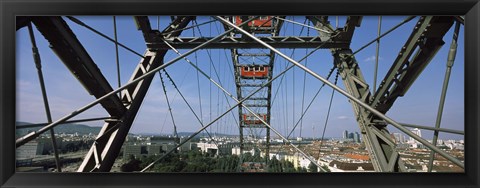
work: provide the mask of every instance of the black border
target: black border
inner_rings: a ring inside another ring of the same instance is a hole
[[[1,88],[0,97],[0,187],[195,187],[218,187],[222,186],[245,187],[399,187],[479,187],[479,134],[479,85],[479,65],[480,5],[478,0],[326,0],[319,1],[309,0],[236,0],[232,1],[220,0],[163,0],[154,2],[153,0],[71,0],[67,1],[57,0],[0,0],[0,42],[0,84]],[[317,174],[160,174],[149,173],[143,174],[118,173],[114,174],[98,173],[15,173],[15,137],[15,35],[15,15],[154,15],[156,14],[171,15],[265,15],[272,14],[295,15],[451,15],[465,15],[465,61],[465,108],[466,140],[466,170],[464,174],[436,173],[421,174],[413,173],[367,173],[363,174],[355,173],[347,174],[343,173]]]

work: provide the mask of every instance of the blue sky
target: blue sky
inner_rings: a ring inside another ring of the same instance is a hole
[[[444,37],[445,44],[406,94],[397,100],[387,115],[398,122],[430,126],[434,126],[446,66],[447,52],[452,39],[453,27]],[[48,43],[39,32],[34,30],[42,61],[44,76],[52,114],[54,120],[64,116],[94,100],[49,48]],[[37,75],[31,52],[31,46],[27,28],[17,31],[16,63],[17,67],[17,110],[17,121],[40,123],[47,122]],[[218,88],[200,74],[198,82],[196,70],[185,61],[181,60],[166,69],[196,112],[200,117],[200,103],[202,107],[203,122],[206,124],[230,107],[227,103],[236,104],[231,98],[227,99]],[[290,132],[294,123],[299,119],[302,106],[304,71],[295,67],[287,73],[281,84],[279,79],[274,81],[272,96],[279,89],[277,97],[273,103],[271,124],[283,134]],[[160,80],[157,73],[131,130],[132,133],[162,133],[171,134],[173,130]],[[460,130],[464,130],[464,31],[462,26],[460,32],[458,50],[449,85],[441,127]],[[88,30],[65,19],[114,89],[118,87],[115,58],[115,44]],[[199,50],[187,57],[215,80],[219,82],[231,93],[236,95],[230,51],[221,49]],[[381,39],[378,71],[377,86],[384,77],[412,30],[415,19]],[[341,137],[342,130],[359,131],[350,103],[345,96],[335,93],[325,137]],[[320,137],[324,125],[332,88],[325,86],[303,119],[301,135],[309,137]],[[172,107],[178,131],[194,132],[201,127],[193,115],[168,80],[164,77],[167,91]],[[119,42],[142,54],[146,48],[141,32],[136,29],[133,17],[117,16],[117,29]],[[378,16],[364,17],[360,28],[356,29],[351,47],[354,51],[377,37]],[[368,85],[372,86],[375,60],[375,43],[355,55]],[[307,67],[325,77],[334,64],[329,50],[318,51],[301,64],[308,62]],[[120,48],[121,85],[127,83],[140,59],[137,55]],[[76,17],[92,27],[113,38],[113,21],[111,16],[101,16],[97,17],[81,16]],[[237,109],[231,112],[208,129],[212,132],[238,134],[238,129],[234,119],[238,117]],[[322,82],[307,74],[305,81],[305,93],[304,108],[309,103]],[[217,22],[200,26],[202,36],[214,36],[223,31],[223,27]],[[108,114],[98,105],[72,119],[101,117]],[[382,33],[401,22],[406,17],[399,16],[382,18]],[[285,23],[280,35],[299,35],[302,26],[289,23]],[[312,49],[280,49],[297,61]],[[289,63],[277,55],[274,70],[274,76],[286,68]],[[463,136],[440,133],[440,139],[463,139]],[[169,17],[161,16],[159,22],[161,31],[169,22]],[[200,36],[200,32],[191,30],[183,31],[182,36]],[[316,30],[304,28],[302,35],[317,35]],[[423,130],[422,135],[427,139],[431,139],[433,132]],[[294,21],[304,23],[305,17],[286,17]],[[178,55],[170,51],[165,57],[166,62]],[[197,22],[202,23],[213,19],[209,17],[198,17]],[[157,16],[152,16],[151,23],[153,28],[157,28]],[[95,126],[103,126],[103,121],[84,123]],[[343,26],[346,18],[340,16],[338,25]],[[300,124],[293,135],[300,136]],[[337,25],[333,15],[330,19],[332,26]],[[254,129],[254,133],[262,135],[264,131]],[[390,132],[400,132],[390,126]],[[343,84],[339,78],[338,85],[343,88]],[[182,54],[188,50],[179,50]],[[330,80],[333,82],[334,74]]]

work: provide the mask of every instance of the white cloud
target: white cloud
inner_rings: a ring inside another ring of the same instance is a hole
[[[347,116],[338,116],[337,119],[341,120],[345,120],[350,118]]]
[[[18,80],[16,83],[16,87],[19,88],[24,89],[30,87],[31,87],[32,83],[28,81],[24,80]]]
[[[373,55],[364,59],[364,62],[375,62],[376,58],[377,57]],[[379,57],[379,60],[383,60],[383,58],[381,57]]]

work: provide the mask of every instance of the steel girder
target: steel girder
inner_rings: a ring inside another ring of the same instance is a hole
[[[351,49],[332,49],[335,64],[339,70],[346,89],[351,94],[364,102],[368,103],[377,110],[383,113],[387,112],[393,104],[396,98],[403,96],[411,85],[443,44],[442,38],[451,26],[453,22],[453,17],[436,17],[428,16],[420,18],[408,40],[402,49],[390,70],[387,74],[380,87],[373,97],[370,98],[371,94],[365,81],[358,65],[352,53]],[[370,154],[375,170],[380,172],[403,171],[405,170],[404,164],[395,148],[395,143],[389,135],[385,121],[377,117],[370,112],[355,103],[352,103],[356,117],[366,145]],[[416,48],[418,49],[414,56],[410,58]],[[323,26],[317,23],[316,25]]]
[[[349,48],[351,41],[354,32],[356,27],[360,26],[361,20],[362,22],[362,17],[358,16],[349,16],[346,21],[345,27],[335,30],[330,24],[328,20],[328,16],[307,16],[306,18],[310,20],[316,28],[322,29],[322,31],[319,31],[319,36],[323,42],[327,42],[324,47],[331,49],[337,48],[344,49]],[[337,46],[329,45],[330,41],[334,41],[338,43],[342,43],[345,45]],[[328,31],[328,33],[324,32],[323,31]]]
[[[367,147],[374,169],[378,172],[402,171],[405,169],[402,161],[399,157],[398,153],[395,149],[395,143],[390,137],[385,125],[382,120],[373,119],[371,113],[354,102],[351,102],[358,123],[363,137],[363,141]],[[358,63],[352,55],[352,50],[348,49],[338,49],[333,51],[334,61],[335,67],[336,65],[341,76],[347,92],[364,102],[368,102],[369,98],[371,94],[367,84],[358,65]]]
[[[245,107],[253,107],[258,110],[261,109],[266,109],[266,122],[270,125],[271,107],[271,89],[272,85],[270,83],[267,88],[266,96],[257,97],[253,99],[248,99],[244,101]],[[244,128],[266,128],[266,144],[265,151],[266,161],[268,161],[270,145],[270,128],[263,125],[259,126],[252,125],[245,125],[243,118],[244,113],[243,109],[241,105],[239,105],[240,133],[241,144],[240,145],[240,152],[243,152],[244,147],[243,132]],[[244,92],[245,88],[241,83],[242,79],[241,78],[237,67],[241,64],[238,59],[238,56],[234,56],[236,55],[232,53],[233,57],[237,57],[237,58],[234,62],[236,63],[235,69],[237,93],[238,98],[241,100],[242,98],[242,92]],[[271,80],[273,71],[274,60],[274,56],[273,52],[269,52],[270,59],[269,64],[268,74],[267,78],[261,82],[267,82]],[[232,50],[232,52],[236,52],[236,50]],[[249,105],[247,101],[251,102]]]
[[[377,90],[375,94],[370,101],[370,105],[385,114],[390,108],[398,97],[402,96],[405,94],[416,79],[443,45],[444,44],[443,37],[453,24],[454,18],[443,16],[437,17],[428,16],[420,18],[415,27],[413,32],[405,44],[401,49],[396,59]]]
[[[31,17],[31,19],[37,28],[47,40],[50,44],[50,47],[91,95],[93,95],[98,98],[114,90],[113,89],[82,45],[71,30],[64,20],[60,16],[45,17]],[[112,94],[112,96],[102,101],[101,104],[112,117],[119,117],[124,113],[126,109],[123,105],[118,96]]]
[[[402,161],[398,153],[395,149],[395,143],[390,137],[384,125],[379,126],[373,121],[371,113],[354,102],[351,102],[358,123],[363,137],[363,141],[368,149],[374,169],[379,172],[392,171],[402,171],[405,169]],[[362,73],[353,55],[352,50],[349,48],[335,48],[331,49],[334,60],[334,64],[337,68],[343,80],[347,92],[364,102],[368,102],[371,95]],[[355,27],[359,26],[362,17],[352,16],[347,19],[346,27],[339,29],[337,37],[341,37],[345,40],[351,41],[355,28]],[[315,19],[315,17],[308,17],[316,27],[324,29],[330,29],[332,28],[327,21],[327,17],[320,17]]]
[[[245,31],[224,19],[216,15],[216,19],[217,19],[230,26],[238,30],[253,40],[262,44],[267,48],[279,55],[308,73],[331,87],[348,98],[352,101],[376,115],[400,130],[409,136],[415,139],[419,142],[423,144],[432,150],[438,153],[460,167],[464,168],[464,164],[459,160],[433,145],[426,140],[410,131],[397,122],[367,104],[368,103],[363,102],[361,98],[357,98],[351,94],[337,86],[308,68],[284,54],[278,50],[262,41],[258,39],[253,35]],[[299,149],[294,145],[290,143],[290,145],[300,152],[304,155],[303,151]],[[279,132],[272,128],[277,135],[282,136]],[[260,121],[269,127],[271,127],[263,120]],[[352,54],[345,58],[353,57],[353,54]],[[287,140],[283,136],[282,139]],[[258,115],[256,117],[261,119]],[[312,162],[316,163],[315,161],[311,160]]]
[[[315,48],[323,44],[322,48],[328,49],[329,48],[347,48],[349,45],[349,41],[340,40],[335,40],[324,42],[321,37],[315,36],[310,37],[304,36],[269,36],[267,37],[263,36],[257,38],[276,48]],[[255,48],[266,48],[258,43],[252,42],[241,37],[226,36],[221,39],[206,46],[205,49],[212,48],[222,49]],[[207,41],[213,37],[172,37],[168,42],[173,46],[178,49],[189,49],[199,45]],[[155,41],[147,44],[148,48],[153,49],[169,49],[168,45],[167,45],[162,41]]]
[[[262,79],[258,79],[254,81],[247,79],[242,79],[239,69],[242,65],[249,65],[255,62],[246,62],[243,60],[241,60],[237,49],[233,49],[231,50],[235,72],[235,77],[237,96],[239,100],[243,100],[243,93],[247,90],[246,88],[251,86],[258,87],[262,86],[264,82],[268,82],[272,79],[274,56],[273,52],[262,54],[261,56],[269,56],[268,69],[268,74],[267,78]],[[248,112],[244,112],[242,105],[238,105],[239,119],[239,126],[240,148],[240,154],[243,154],[243,150],[245,149],[244,134],[244,128],[266,128],[266,140],[265,155],[268,162],[270,139],[270,129],[264,125],[246,125],[244,119],[244,115],[248,114]],[[271,89],[271,83],[264,89],[267,89],[266,94],[268,96],[259,96],[245,100],[243,104],[248,107],[252,107],[257,110],[262,111],[266,111],[266,122],[270,125]],[[241,83],[243,82],[249,82],[247,83]],[[258,104],[259,101],[262,104]]]
[[[267,53],[263,52],[253,52],[239,53],[237,49],[244,48],[264,48],[263,46],[256,43],[252,43],[248,38],[242,35],[240,38],[235,38],[231,37],[222,39],[218,44],[220,44],[224,41],[230,40],[234,46],[224,45],[225,48],[232,48],[231,50],[235,74],[236,90],[238,99],[242,100],[243,92],[248,91],[247,87],[260,87],[263,83],[271,81],[272,77],[275,58],[275,53],[271,51]],[[240,153],[242,156],[245,145],[243,129],[248,128],[266,128],[266,133],[265,156],[267,164],[268,164],[270,149],[270,128],[264,125],[246,125],[244,119],[244,115],[248,114],[248,112],[244,112],[242,105],[238,105],[239,119]],[[252,107],[256,110],[266,112],[266,123],[270,124],[271,108],[271,91],[272,85],[270,84],[265,88],[267,89],[266,94],[259,96],[249,98],[242,103],[247,107]],[[268,76],[260,79],[243,79],[239,68],[246,65],[253,65],[255,64],[260,64],[267,65],[268,69]],[[271,34],[271,36],[263,38],[271,41],[275,41],[275,39],[280,39],[277,36],[284,21],[276,21],[273,29],[267,32]],[[268,60],[260,62],[249,61],[240,57],[245,56],[252,58],[264,58]],[[283,39],[284,41],[291,40],[303,40],[297,37],[292,38],[288,37]],[[208,46],[211,47],[215,47],[215,43]],[[227,29],[230,28],[226,26],[223,28]],[[234,36],[233,32],[231,36]]]
[[[153,76],[149,76],[122,91],[122,101],[127,109],[125,113],[115,121],[106,122],[100,132],[90,150],[87,154],[83,162],[78,170],[80,172],[88,172],[97,171],[101,172],[110,171],[113,164],[118,155],[137,113],[148,90],[153,79]],[[131,77],[130,81],[134,80],[139,77],[158,67],[163,64],[163,58],[167,51],[168,50],[161,50],[155,51],[147,50]],[[136,19],[145,37],[146,41],[151,40],[151,36],[156,36],[157,31],[151,30],[147,17],[137,17]],[[163,32],[169,32],[175,29],[186,27],[193,17],[177,17]],[[182,32],[178,32],[176,34],[178,35]]]

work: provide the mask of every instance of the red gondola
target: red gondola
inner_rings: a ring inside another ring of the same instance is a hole
[[[252,114],[245,114],[244,113],[243,118],[245,124],[251,124],[249,125],[256,124],[264,124],[261,121]],[[264,121],[267,121],[267,115],[265,114],[258,114],[258,116],[262,117]]]
[[[254,78],[259,79],[263,79],[268,78],[268,66],[256,65],[251,65],[249,66],[243,66],[239,67],[240,74],[241,78],[248,79],[252,79]]]
[[[272,16],[261,16],[256,19],[255,19],[248,23],[248,26],[253,27],[271,27],[273,26],[272,21]],[[235,16],[235,23],[236,25],[240,25],[243,21],[242,22],[241,16]],[[247,17],[251,18],[254,16],[249,16]]]

